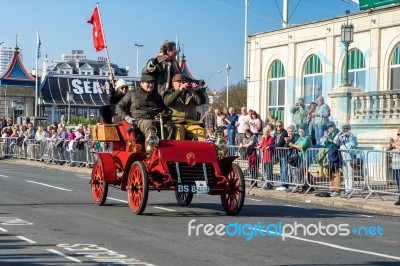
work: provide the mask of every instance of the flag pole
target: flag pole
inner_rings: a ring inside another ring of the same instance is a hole
[[[36,55],[35,72],[35,80],[36,78],[35,87],[35,101],[34,108],[35,108],[34,112],[34,116],[37,117],[38,117],[38,66],[39,48],[39,31],[37,28],[37,44]]]
[[[103,25],[101,17],[101,13],[100,10],[99,5],[97,2],[96,4],[98,11],[101,27],[105,45],[107,59],[107,63],[109,68],[110,74],[113,78],[110,81],[114,87],[114,77],[111,66],[107,43],[106,44],[106,39],[104,33]]]

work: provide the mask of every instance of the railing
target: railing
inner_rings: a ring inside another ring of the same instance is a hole
[[[305,195],[313,189],[345,192],[345,198],[350,199],[355,191],[361,194],[366,193],[365,202],[373,193],[381,198],[380,194],[400,195],[399,189],[400,183],[400,153],[372,150],[339,150],[342,164],[337,169],[332,163],[329,158],[327,149],[321,148],[312,148],[303,153],[287,148],[276,148],[268,152],[262,151],[256,148],[254,154],[250,157],[241,149],[237,146],[231,146],[230,150],[234,156],[239,156],[235,161],[242,169],[245,179],[251,181],[250,190],[258,183],[262,184],[261,189],[267,188],[271,189],[280,186],[292,193],[303,189]],[[79,141],[64,142],[61,146],[56,140],[48,139],[39,142],[34,140],[27,140],[20,144],[16,138],[0,138],[0,158],[13,158],[35,160],[50,164],[67,164],[71,166],[89,167],[93,165],[97,159],[94,148],[98,147],[98,151],[110,151],[103,142],[101,148],[89,141],[85,141],[81,147],[78,146]]]
[[[352,101],[352,112],[351,116],[352,122],[356,122],[353,120],[377,119],[389,124],[390,122],[385,120],[394,119],[400,119],[400,91],[380,91],[378,92],[371,92],[353,93],[351,103]]]

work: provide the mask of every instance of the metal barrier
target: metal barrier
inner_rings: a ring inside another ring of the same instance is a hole
[[[373,193],[383,200],[380,194],[399,195],[400,171],[400,152],[372,150],[366,151],[356,149],[350,150],[339,150],[341,164],[336,168],[329,159],[327,148],[311,148],[304,152],[299,152],[295,149],[285,148],[278,148],[262,151],[255,147],[255,158],[249,158],[239,146],[229,146],[231,154],[239,157],[234,161],[242,168],[246,180],[251,181],[250,188],[254,187],[259,181],[262,185],[261,189],[274,187],[278,185],[283,186],[293,193],[301,187],[307,187],[306,194],[313,188],[340,192],[345,191],[345,198],[350,199],[355,191],[363,196],[362,192],[366,191],[370,193],[364,198],[365,202]],[[0,158],[8,157],[19,158],[41,161],[45,163],[55,163],[89,167],[93,165],[97,159],[94,151],[110,151],[110,146],[106,143],[99,143],[85,140],[82,147],[77,147],[78,141],[67,142],[61,147],[57,147],[57,139],[45,139],[41,141],[27,140],[21,145],[17,145],[17,138],[0,138]],[[269,159],[264,160],[267,155]]]
[[[338,152],[340,163],[336,164],[329,157],[327,148],[309,148],[306,152],[308,158],[306,167],[307,171],[310,176],[307,180],[307,184],[310,188],[305,192],[308,193],[311,188],[320,188],[329,190],[338,194],[343,190],[345,198],[350,199],[355,191],[358,191],[362,196],[361,191],[365,190],[366,186],[366,179],[365,168],[367,164],[364,153],[363,151],[354,149],[344,150],[339,149]]]
[[[368,163],[366,168],[367,176],[367,180],[366,182],[369,192],[368,196],[365,199],[365,201],[373,194],[377,195],[381,200],[383,200],[380,194],[400,195],[399,189],[400,185],[399,183],[400,171],[400,153],[394,150],[392,151],[385,151],[373,150],[366,152],[366,158]]]

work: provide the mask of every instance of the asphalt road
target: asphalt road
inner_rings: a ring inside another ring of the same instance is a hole
[[[106,206],[97,206],[92,202],[88,175],[10,164],[0,160],[0,265],[171,265],[379,265],[400,265],[400,218],[353,212],[307,204],[248,196],[241,213],[236,217],[225,216],[218,196],[195,196],[190,207],[180,207],[176,204],[174,192],[150,192],[148,205],[143,215],[137,216],[131,213],[127,203],[126,193],[115,188],[110,188]],[[281,223],[287,235],[275,235]],[[245,224],[258,226],[259,230],[248,230]],[[288,231],[297,223],[297,235]],[[309,234],[304,235],[303,224]]]

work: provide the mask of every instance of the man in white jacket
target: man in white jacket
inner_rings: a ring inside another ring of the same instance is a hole
[[[357,162],[361,162],[361,159],[356,157],[357,154],[353,151],[354,152],[348,151],[342,151],[342,165],[343,175],[345,186],[345,193],[341,196],[344,198],[348,198],[351,196],[353,187],[354,177],[354,170],[352,166],[353,158]],[[351,127],[348,123],[342,126],[342,130],[339,134],[339,144],[341,150],[349,150],[354,149],[358,146],[357,138],[351,131]]]

